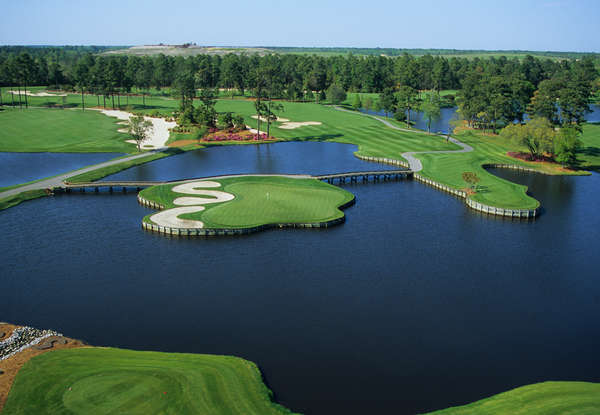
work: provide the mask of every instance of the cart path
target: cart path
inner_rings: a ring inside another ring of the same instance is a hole
[[[443,150],[431,151],[409,152],[400,153],[404,159],[406,159],[409,165],[409,169],[415,172],[420,172],[423,168],[421,161],[414,156],[417,154],[435,154],[437,153],[442,154],[463,153],[472,152],[474,148],[469,145],[464,143],[453,137],[449,137],[447,140],[461,147],[461,150]],[[386,120],[376,116],[355,111],[347,110],[334,105],[333,108],[339,111],[370,117],[382,123],[388,127],[399,131],[423,134],[429,134],[424,131],[413,129],[415,130],[398,127]]]

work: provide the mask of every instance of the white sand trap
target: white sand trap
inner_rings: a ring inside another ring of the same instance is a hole
[[[21,94],[36,97],[60,97],[67,96],[67,94],[55,94],[44,92],[33,93],[30,91],[21,91]],[[20,91],[12,91],[12,90],[8,92],[14,95],[18,95]]]
[[[309,121],[305,122],[286,122],[279,126],[278,128],[285,129],[295,129],[304,126],[318,125],[322,125],[322,123],[320,122],[312,121]]]
[[[167,121],[163,118],[155,118],[144,116],[145,120],[152,121],[153,129],[148,138],[143,143],[143,147],[149,149],[157,149],[164,148],[169,136],[169,130],[173,128],[177,125],[176,122],[171,122]],[[133,114],[124,111],[116,110],[100,110],[104,114],[124,121],[117,124],[121,124],[126,123]],[[119,132],[127,133],[128,129],[118,129]],[[135,140],[126,140],[126,142],[136,144]]]
[[[182,214],[199,212],[205,209],[203,206],[190,206],[188,207],[179,207],[166,210],[155,214],[150,217],[152,221],[161,226],[177,228],[204,228],[204,223],[200,221],[185,219],[180,219],[176,217]]]
[[[233,200],[235,196],[229,193],[213,190],[206,190],[204,189],[220,187],[220,183],[212,181],[194,181],[175,186],[171,190],[176,193],[206,196],[212,196],[212,198],[192,197],[178,197],[172,202],[176,205],[185,206],[169,209],[155,214],[150,217],[152,221],[160,226],[179,228],[204,228],[204,223],[200,221],[184,219],[179,219],[178,216],[182,214],[199,212],[205,209],[202,205],[212,203],[219,203]]]
[[[281,122],[288,122],[289,120],[289,119],[277,117],[276,121]],[[267,119],[261,116],[260,119],[261,121],[266,122],[267,122]],[[258,120],[259,119],[258,115],[252,115],[251,117]]]

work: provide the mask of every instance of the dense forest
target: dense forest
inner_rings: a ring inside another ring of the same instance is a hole
[[[131,92],[133,87],[143,91],[167,88],[182,100],[182,110],[196,98],[211,95],[201,91],[219,88],[243,92],[250,91],[259,98],[297,100],[324,100],[327,91],[358,92],[380,93],[379,107],[402,118],[411,109],[440,105],[435,93],[444,90],[457,90],[456,100],[461,116],[475,127],[494,128],[516,120],[523,120],[526,113],[545,117],[554,124],[567,123],[580,124],[591,100],[600,87],[600,78],[592,55],[577,59],[554,60],[527,56],[523,59],[501,57],[477,58],[446,57],[427,55],[417,57],[405,53],[399,57],[342,55],[330,57],[292,54],[252,55],[202,55],[186,57],[154,56],[107,56],[97,54],[108,48],[89,46],[67,47],[0,47],[0,85],[23,87],[42,85],[107,97]],[[424,90],[434,92],[425,95],[417,93]]]

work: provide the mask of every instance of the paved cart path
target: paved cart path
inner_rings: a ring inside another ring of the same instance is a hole
[[[423,168],[421,161],[414,156],[417,154],[434,154],[438,153],[442,154],[455,153],[465,153],[473,151],[473,149],[470,145],[463,143],[455,138],[449,137],[447,140],[461,147],[461,150],[443,150],[433,151],[407,152],[401,153],[401,156],[407,160],[409,165],[409,169],[415,172],[420,172]],[[413,129],[409,129],[398,127],[386,120],[376,116],[355,111],[347,110],[334,105],[334,109],[341,111],[369,117],[374,119],[382,123],[388,127],[397,130],[407,132],[423,134],[429,134],[424,131]]]

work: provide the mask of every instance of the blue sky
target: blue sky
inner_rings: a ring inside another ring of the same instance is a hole
[[[377,2],[349,0],[283,0],[279,1],[195,0],[147,0],[143,1],[113,0],[0,0],[2,20],[0,27],[0,44],[53,44],[137,45],[159,43],[184,43],[190,41],[202,45],[275,46],[322,46],[479,49],[496,50],[519,49],[523,50],[600,51],[600,0],[448,0],[381,0]]]

